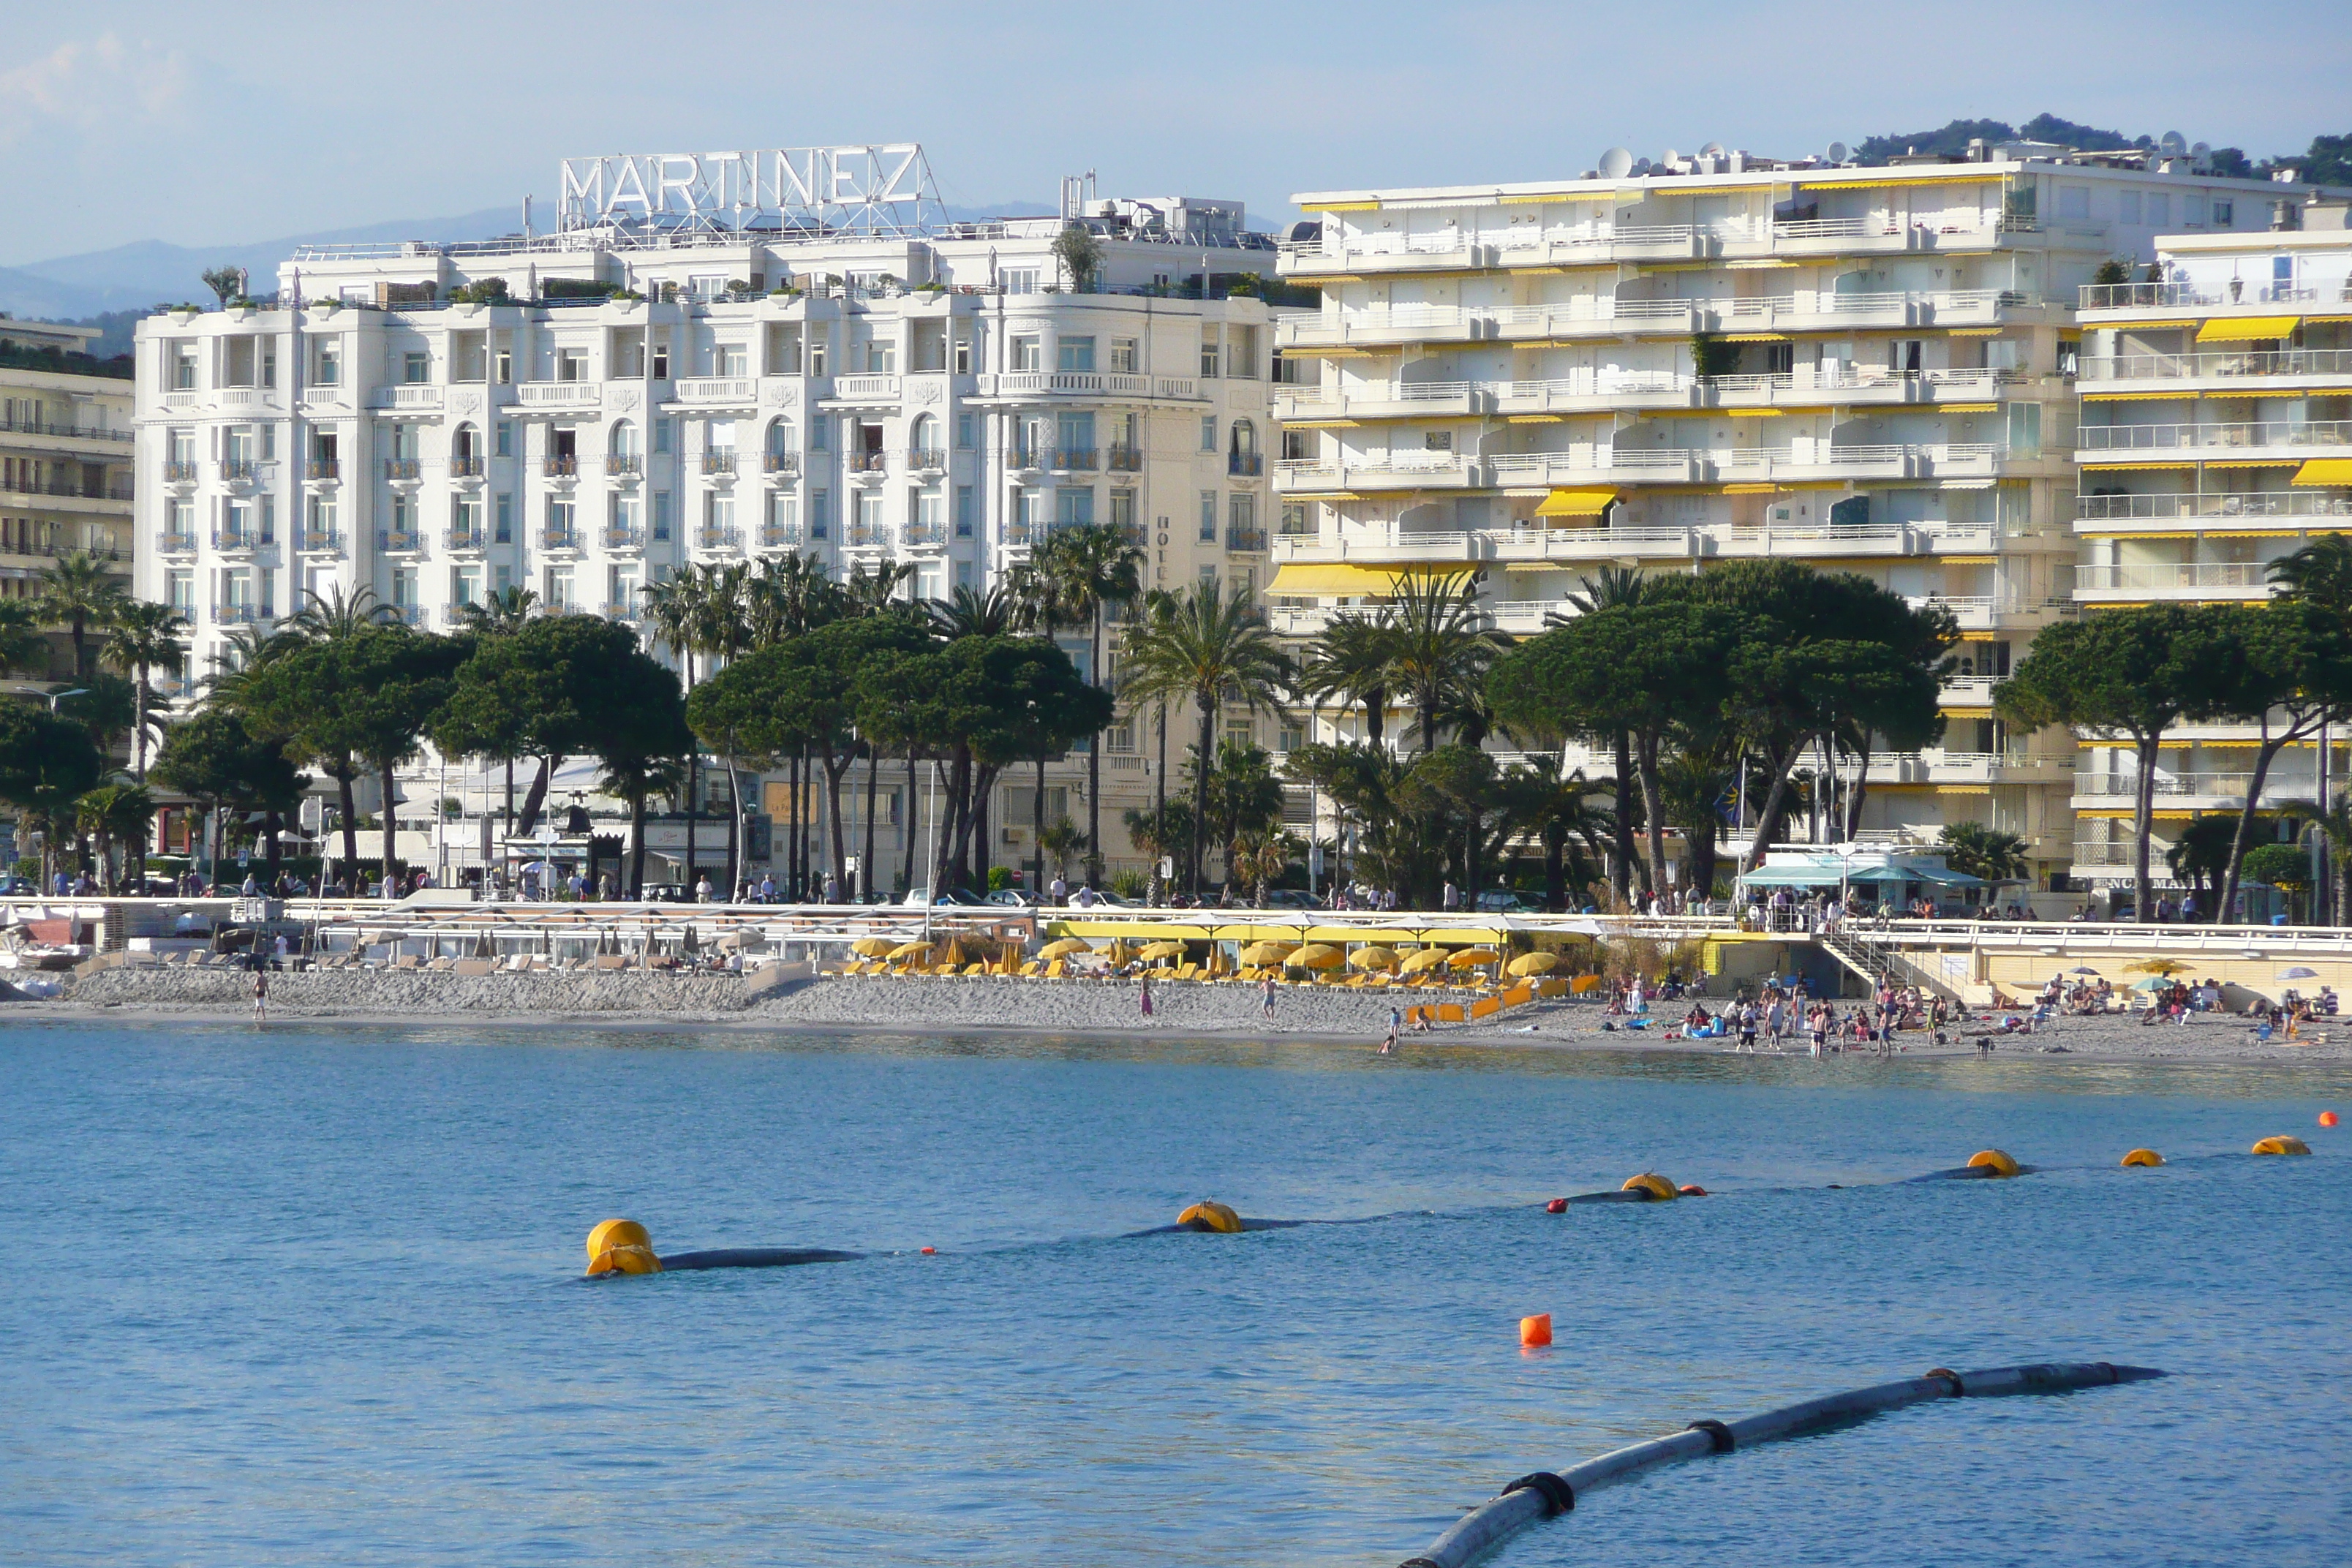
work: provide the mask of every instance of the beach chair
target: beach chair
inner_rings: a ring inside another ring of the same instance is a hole
[[[1051,961],[1045,972],[1045,978],[1059,980],[1067,974],[1067,967],[1065,960],[1057,958]]]
[[[1199,977],[1200,966],[1193,963],[1185,963],[1178,971],[1175,978],[1181,981],[1190,981]]]
[[[1032,960],[1023,965],[1019,971],[1019,975],[1023,977],[1040,977],[1044,973],[1044,966],[1039,961]]]
[[[961,972],[966,977],[986,975],[989,971],[989,965],[983,962],[970,963]]]
[[[425,967],[436,972],[447,972],[454,968],[455,960],[446,956],[436,956]]]
[[[930,972],[934,976],[956,976],[962,972],[958,965],[951,963],[942,963],[934,967]]]

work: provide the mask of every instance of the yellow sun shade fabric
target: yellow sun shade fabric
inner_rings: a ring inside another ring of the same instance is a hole
[[[1938,411],[1948,414],[1967,414],[1997,412],[1999,405],[1992,403],[1974,403],[1970,404],[1938,404],[1935,405]]]
[[[2216,342],[2244,342],[2284,338],[2291,335],[2300,320],[2297,315],[2208,319],[2199,329],[2196,341],[2201,343]]]
[[[2352,485],[2352,459],[2343,458],[2310,459],[2303,463],[2290,481],[2294,485],[2317,486],[2322,485]]]
[[[1265,592],[1275,596],[1349,596],[1386,595],[1394,593],[1397,584],[1406,576],[1444,576],[1474,571],[1468,563],[1432,563],[1425,565],[1370,567],[1341,563],[1292,563],[1282,565]]]
[[[1972,184],[1995,183],[2006,177],[1999,174],[1946,174],[1940,168],[1934,174],[1920,177],[1896,178],[1875,175],[1815,179],[1800,177],[1793,182],[1806,191],[1841,190],[1902,187],[1960,183]]]
[[[1540,517],[1599,518],[1619,496],[1617,489],[1602,488],[1555,488],[1537,509],[1534,515]]]
[[[2191,400],[2199,395],[2195,391],[2174,390],[2159,391],[2084,392],[2081,395],[2084,402],[2161,401]]]

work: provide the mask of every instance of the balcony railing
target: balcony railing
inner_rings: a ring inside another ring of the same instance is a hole
[[[158,551],[168,553],[184,553],[195,551],[198,542],[196,535],[191,532],[175,532],[167,531],[157,534]]]
[[[2158,381],[2161,380],[2284,377],[2340,377],[2352,375],[2352,349],[2288,349],[2263,351],[2199,351],[2177,353],[2140,353],[2084,358],[2079,363],[2079,379],[2084,383]],[[2248,395],[2261,395],[2262,388],[2248,388]]]
[[[306,479],[316,481],[337,480],[340,477],[340,463],[337,458],[311,458],[306,465]]]
[[[484,474],[485,465],[483,458],[475,454],[457,454],[451,457],[449,463],[450,475],[454,478],[479,478]]]
[[[418,460],[414,458],[390,458],[383,460],[383,475],[388,481],[414,481],[420,478],[420,468]]]
[[[646,536],[644,529],[621,526],[608,526],[602,531],[600,537],[604,548],[608,551],[630,552],[640,551],[645,547]]]
[[[2087,495],[2076,499],[2077,521],[2221,521],[2232,519],[2337,518],[2352,516],[2352,498],[2315,490],[2196,493]]]
[[[301,549],[310,552],[341,553],[343,548],[343,542],[341,534],[331,529],[304,528],[299,536]]]
[[[937,546],[944,543],[944,530],[939,523],[907,523],[902,531],[903,543],[910,547],[923,547]]]
[[[607,602],[602,607],[602,612],[606,619],[633,623],[641,619],[644,612],[639,605],[629,602]]]
[[[731,525],[720,526],[705,525],[697,531],[697,543],[698,548],[706,550],[729,550],[740,548],[741,535],[739,528]]]
[[[578,459],[576,456],[552,455],[542,458],[542,472],[547,478],[576,478],[578,471]]]
[[[268,606],[245,604],[214,605],[211,616],[215,624],[225,626],[258,626],[269,624],[276,618]]]
[[[191,460],[168,460],[163,466],[163,478],[166,483],[194,483],[199,477],[199,464]]]
[[[1143,455],[1140,449],[1133,447],[1114,445],[1104,449],[1105,468],[1112,472],[1139,472],[1143,466]]]
[[[1053,450],[1049,465],[1055,471],[1090,471],[1099,468],[1099,451],[1093,447],[1057,447]]]
[[[762,456],[763,471],[772,475],[790,475],[798,473],[800,467],[800,458],[797,453],[770,451]]]
[[[541,533],[541,548],[551,551],[576,551],[583,548],[581,535],[575,529],[560,527],[544,527]]]
[[[888,468],[887,455],[881,450],[848,453],[844,460],[850,473],[886,473]]]
[[[482,551],[486,546],[485,536],[481,529],[452,527],[445,531],[445,546],[448,551],[469,552]]]
[[[421,532],[415,531],[379,530],[377,533],[377,546],[380,552],[391,553],[403,553],[422,552],[425,547],[425,537]]]
[[[1263,473],[1263,454],[1252,452],[1234,452],[1228,454],[1228,474],[1232,476],[1256,477]]]
[[[1225,536],[1225,546],[1229,552],[1245,553],[1264,553],[1268,548],[1267,535],[1264,529],[1228,527]]]
[[[2268,590],[2272,585],[2268,563],[2238,562],[2223,563],[2133,563],[2076,566],[2074,585],[2078,591],[2123,591],[2164,592],[2189,590]]]
[[[250,483],[257,477],[257,464],[254,459],[231,458],[222,461],[219,466],[222,480],[228,483]]]
[[[2079,285],[2079,308],[2084,310],[2307,304],[2329,299],[2352,300],[2352,282],[2336,292],[2285,284],[2252,284],[2234,280],[2220,290],[2201,289],[2190,280]]]
[[[215,551],[241,552],[254,551],[275,542],[274,539],[253,529],[236,530],[215,529],[211,535],[212,547]]]
[[[641,458],[636,453],[608,453],[604,459],[604,472],[611,477],[635,477],[641,473]]]
[[[803,542],[803,530],[797,525],[768,523],[761,527],[761,544],[763,549],[796,548]]]
[[[115,442],[128,445],[135,439],[133,432],[27,419],[10,418],[0,415],[0,432]]]
[[[2252,780],[2252,773],[2226,773],[2176,774],[2158,773],[2154,777],[2152,794],[2158,798],[2202,797],[2242,800]],[[2104,798],[2135,798],[2138,781],[2135,775],[2076,773],[2072,791],[2076,796]],[[2284,774],[2273,773],[2265,782],[2282,787],[2289,782]],[[2307,790],[2307,780],[2301,787]]]
[[[2172,450],[2196,451],[2272,447],[2315,447],[2352,446],[2352,421],[2257,421],[2234,423],[2083,426],[2079,432],[2079,449],[2084,452],[2141,452]]]
[[[707,449],[701,456],[701,471],[706,475],[733,475],[737,468],[737,453],[731,448]]]
[[[947,460],[945,451],[936,447],[923,447],[908,449],[903,455],[908,469],[919,471],[934,471],[945,469]]]

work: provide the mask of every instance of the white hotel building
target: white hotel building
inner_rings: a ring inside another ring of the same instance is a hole
[[[1087,293],[1075,292],[1053,246],[1069,218],[948,223],[913,148],[814,150],[825,167],[913,151],[917,175],[894,189],[874,174],[860,201],[729,203],[713,160],[599,160],[604,184],[585,200],[568,194],[562,227],[477,244],[319,247],[282,267],[275,300],[225,310],[160,314],[139,326],[137,592],[177,605],[194,626],[190,674],[201,677],[236,627],[270,626],[315,595],[368,588],[413,625],[446,627],[461,606],[512,584],[530,587],[549,607],[637,619],[644,588],[691,562],[729,562],[796,550],[839,579],[879,561],[914,567],[911,592],[945,599],[957,585],[986,588],[1056,527],[1106,521],[1148,552],[1148,585],[1177,587],[1211,576],[1255,593],[1268,561],[1264,449],[1270,440],[1272,340],[1265,304],[1228,289],[1247,274],[1272,274],[1274,244],[1245,228],[1240,204],[1191,199],[1064,202],[1099,241],[1101,262]],[[1112,867],[1130,866],[1118,813],[1146,798],[1156,749],[1129,726],[1111,735],[1101,816]],[[1007,780],[992,860],[1017,864],[1030,854],[1022,781]],[[1048,821],[1066,814],[1083,827],[1083,757],[1049,773]],[[632,208],[625,165],[711,165]],[[896,865],[896,828],[906,819],[886,770],[881,860]]]
[[[2269,563],[2323,535],[2352,530],[2352,236],[2344,198],[2265,202],[2253,231],[2168,234],[2157,242],[2160,277],[2083,287],[2078,531],[2083,553],[2074,595],[2085,613],[2125,605],[2261,601],[2273,591]],[[2167,880],[2163,853],[2189,820],[2242,807],[2260,733],[2254,725],[2191,724],[2169,732],[2154,779],[2157,876]],[[2125,884],[2131,877],[2137,761],[2129,747],[2084,742],[2075,785],[2075,875],[2088,884]],[[2315,739],[2286,748],[2271,765],[2258,805],[2319,798],[2321,753]],[[2338,798],[2352,773],[2351,736],[2336,732],[2326,760],[2327,794]]]
[[[2075,613],[2076,292],[2109,258],[2151,260],[2161,233],[2227,234],[2266,227],[2276,185],[2212,177],[2189,154],[2137,159],[2021,144],[1885,167],[1772,163],[1720,153],[1583,178],[1516,184],[1323,192],[1297,198],[1323,219],[1320,236],[1284,247],[1282,275],[1323,287],[1321,311],[1281,319],[1283,457],[1276,466],[1276,625],[1304,637],[1340,606],[1379,599],[1399,568],[1480,568],[1496,625],[1532,634],[1601,565],[1683,573],[1740,557],[1781,557],[1861,574],[1916,602],[1947,605],[1961,625],[1960,672],[1943,693],[1948,729],[1939,748],[1872,757],[1864,826],[1933,837],[1946,822],[1983,821],[2024,836],[2039,886],[2072,864],[2074,742],[2063,733],[2012,735],[1991,715],[1991,692],[2042,627]]]

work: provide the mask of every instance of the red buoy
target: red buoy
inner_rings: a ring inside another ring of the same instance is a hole
[[[1565,1197],[1549,1200],[1546,1206],[1546,1212],[1551,1214],[1559,1214],[1564,1213],[1567,1204]]]
[[[1680,1186],[1678,1190],[1683,1196],[1706,1196],[1709,1194],[1705,1187],[1696,1184],[1685,1184]]]

